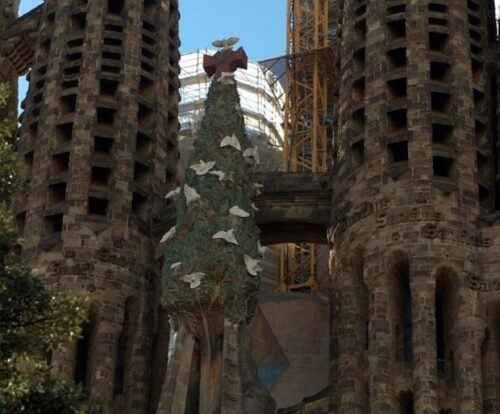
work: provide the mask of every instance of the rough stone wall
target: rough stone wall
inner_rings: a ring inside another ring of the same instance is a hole
[[[492,52],[491,30],[492,2],[405,0],[378,1],[346,0],[343,6],[340,58],[339,131],[335,164],[332,227],[330,231],[332,304],[330,413],[402,412],[431,413],[445,412],[472,413],[495,412],[483,405],[482,347],[486,332],[485,298],[471,282],[475,275],[485,275],[480,257],[494,257],[499,237],[482,230],[477,218],[492,211],[493,203],[492,99],[487,58]],[[498,274],[498,267],[491,266],[491,275]]]
[[[151,226],[158,221],[165,193],[176,185],[178,74],[178,5],[176,1],[160,0],[45,0],[22,120],[19,150],[29,187],[26,196],[20,196],[14,205],[17,221],[25,239],[24,254],[40,270],[47,285],[53,288],[89,294],[92,305],[89,323],[84,332],[84,338],[54,355],[55,374],[64,378],[76,379],[86,385],[92,406],[130,413],[153,412],[149,389],[151,382],[161,382],[168,351],[154,346],[155,336],[164,324],[158,321],[159,309],[159,272],[154,256],[155,241],[151,235]],[[153,348],[164,355],[152,355]]]

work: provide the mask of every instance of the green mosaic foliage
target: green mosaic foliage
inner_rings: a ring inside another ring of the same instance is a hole
[[[187,204],[183,191],[175,197],[177,212],[177,224],[174,238],[166,242],[165,260],[163,274],[163,302],[170,314],[178,317],[196,335],[201,331],[201,315],[210,321],[228,319],[235,323],[246,322],[253,314],[260,283],[259,277],[250,275],[245,264],[245,255],[258,260],[258,242],[260,232],[254,221],[254,212],[252,206],[252,184],[249,179],[248,166],[242,153],[252,146],[245,132],[244,120],[240,106],[240,100],[234,80],[226,77],[212,82],[206,102],[205,113],[189,165],[196,164],[200,161],[216,163],[209,173],[198,177],[189,167],[186,173],[186,183],[200,195],[200,200]],[[216,232],[233,230],[238,246],[223,240],[212,240]],[[182,279],[183,275],[201,273],[205,274],[199,287],[193,288]],[[221,143],[226,137],[235,135],[241,146],[241,151],[229,146],[221,148]],[[234,205],[250,215],[245,218],[233,216],[229,211]],[[222,171],[227,176],[222,181],[212,172]],[[181,266],[171,270],[172,265],[179,262]]]

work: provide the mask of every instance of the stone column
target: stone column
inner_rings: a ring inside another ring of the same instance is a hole
[[[370,389],[370,407],[372,413],[394,413],[394,402],[395,398],[394,381],[394,362],[392,356],[394,353],[394,348],[392,330],[392,319],[390,309],[390,304],[391,300],[388,280],[386,272],[370,275],[368,289],[370,294],[369,313],[369,367]]]
[[[88,374],[89,380],[87,386],[89,393],[89,403],[94,408],[104,410],[108,409],[113,401],[116,351],[116,343],[122,329],[122,325],[115,315],[107,320],[101,317],[95,329],[95,337],[91,337],[91,343],[89,353]],[[104,307],[102,315],[106,312],[111,310]]]
[[[412,303],[412,325],[413,329],[412,333],[413,347],[413,380],[414,408],[416,413],[423,414],[437,413],[437,392],[436,339],[435,298],[435,292],[436,286],[435,279],[431,278],[427,268],[418,269],[414,261],[410,270],[410,284]]]
[[[340,292],[340,333],[338,339],[339,354],[338,371],[339,378],[338,387],[339,413],[352,414],[366,414],[367,403],[366,398],[363,392],[363,377],[362,364],[365,344],[363,340],[365,327],[361,315],[360,291],[355,284],[355,275],[350,272],[341,272],[338,282],[338,288]]]
[[[482,383],[481,360],[481,346],[484,336],[484,321],[479,314],[479,303],[478,292],[473,291],[468,287],[462,286],[458,289],[457,314],[457,319],[455,323],[453,338],[455,353],[455,369],[457,380],[457,405],[459,414],[475,414],[482,413]]]

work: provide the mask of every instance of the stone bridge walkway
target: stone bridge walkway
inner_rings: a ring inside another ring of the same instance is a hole
[[[292,173],[272,172],[270,173],[251,173],[252,180],[263,185],[262,194],[255,198],[255,203],[259,210],[256,214],[256,221],[262,232],[261,241],[265,245],[290,242],[327,244],[326,233],[330,223],[332,191],[329,174],[317,173]],[[175,222],[175,211],[173,206],[168,206],[161,215],[164,219],[160,225],[155,226],[154,232],[157,237],[161,237]]]

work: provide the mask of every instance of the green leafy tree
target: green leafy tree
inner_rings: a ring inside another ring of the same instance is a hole
[[[39,278],[20,257],[19,248],[21,242],[15,228],[9,209],[11,198],[14,193],[22,190],[22,183],[16,171],[17,165],[16,155],[7,140],[12,132],[12,123],[4,119],[0,124],[0,414],[28,413],[33,414],[47,414],[52,413],[72,414],[83,413],[81,391],[72,384],[52,379],[49,373],[49,367],[46,361],[51,352],[78,334],[86,314],[85,300],[69,294],[53,293],[46,289]],[[0,85],[0,106],[5,104],[9,92],[5,85]]]

